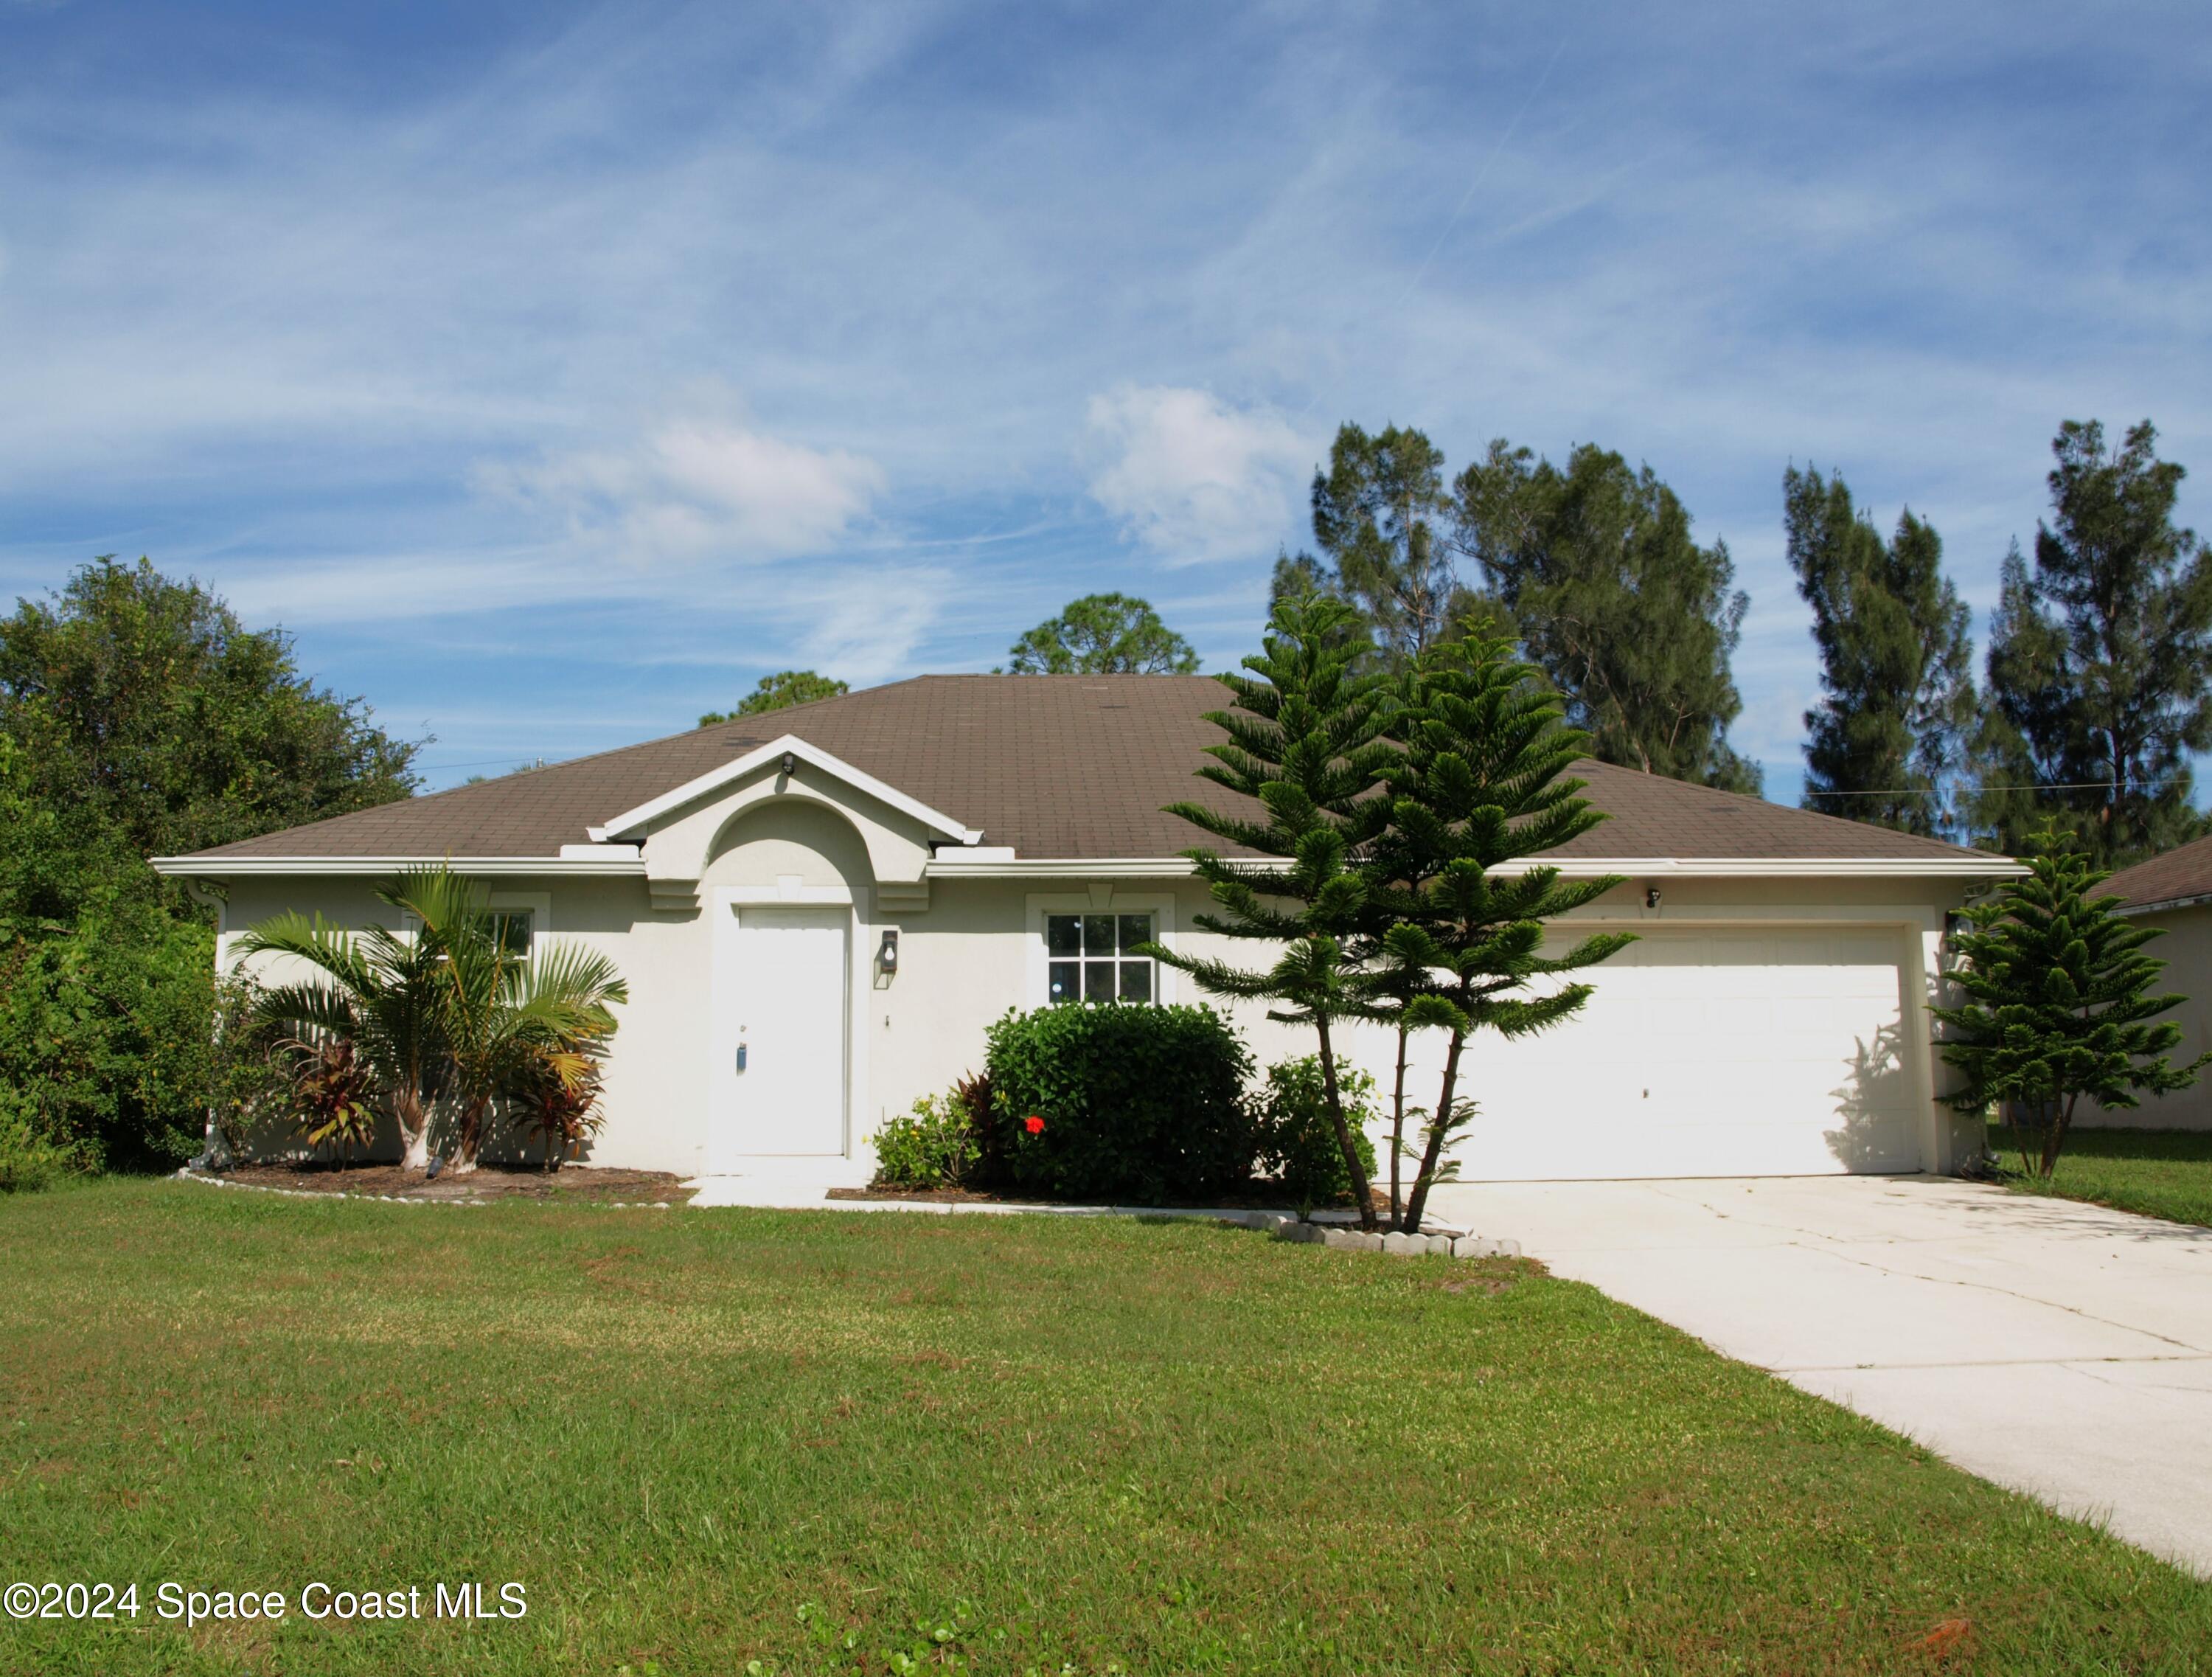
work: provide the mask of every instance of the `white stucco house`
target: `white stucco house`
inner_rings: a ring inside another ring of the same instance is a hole
[[[1177,854],[1205,836],[1161,809],[1173,799],[1231,796],[1194,777],[1227,695],[1206,677],[923,677],[155,862],[221,899],[220,961],[243,930],[284,908],[358,927],[380,915],[373,887],[402,866],[444,859],[481,880],[531,937],[580,939],[613,957],[631,989],[609,1063],[598,1163],[696,1173],[743,1172],[794,1158],[865,1181],[876,1125],[980,1065],[988,1021],[1071,996],[1200,1000],[1181,975],[1127,952],[1146,937],[1194,949],[1206,896]],[[1948,914],[1977,886],[2017,870],[2006,859],[1591,762],[1587,797],[1613,817],[1552,858],[1575,873],[1625,875],[1627,882],[1576,918],[1633,929],[1642,940],[1595,973],[1596,996],[1575,1022],[1537,1040],[1474,1045],[1467,1079],[1481,1115],[1460,1155],[1467,1177],[1490,1179],[1946,1170],[1981,1151],[1981,1127],[1941,1107],[1926,1010]],[[1310,1037],[1249,1012],[1237,1018],[1260,1062],[1310,1048]],[[1389,1044],[1377,1036],[1352,1046],[1386,1087]]]
[[[2142,952],[2166,963],[2159,991],[2187,998],[2166,1017],[2182,1028],[2182,1041],[2172,1058],[2185,1062],[2212,1048],[2212,837],[2191,842],[2114,874],[2099,890],[2122,897],[2121,914],[2162,932]],[[2162,1096],[2146,1095],[2136,1109],[2086,1109],[2075,1121],[2081,1127],[2212,1130],[2212,1079],[2201,1075],[2191,1087]]]

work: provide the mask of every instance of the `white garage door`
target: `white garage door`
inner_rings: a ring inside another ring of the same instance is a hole
[[[1480,1108],[1459,1154],[1466,1180],[1502,1180],[1883,1172],[1919,1169],[1920,1146],[1902,1021],[1902,932],[1889,930],[1653,930],[1589,975],[1596,991],[1577,1019],[1548,1033],[1509,1043],[1487,1036],[1470,1043],[1461,1088]],[[1441,1055],[1424,1053],[1408,1099],[1433,1102]],[[1389,1078],[1364,1053],[1385,1092]]]

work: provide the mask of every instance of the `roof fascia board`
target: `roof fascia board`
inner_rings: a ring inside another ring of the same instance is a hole
[[[1658,874],[1680,878],[2007,878],[2025,876],[2027,867],[2004,858],[1850,859],[1575,858],[1547,862],[1532,856],[1489,870],[1494,874],[1514,873],[1533,866],[1553,866],[1565,878],[1593,878],[1615,874],[1644,877]],[[927,866],[927,877],[944,878],[1079,878],[1182,877],[1194,872],[1188,859],[1040,859],[969,861],[942,851]],[[1255,869],[1279,865],[1272,859],[1240,858],[1236,862]]]
[[[2174,911],[2212,902],[2212,893],[2195,893],[2135,903],[2125,903],[2113,912],[2124,917],[2154,913]]]
[[[968,846],[981,842],[981,830],[965,828],[953,818],[793,735],[786,735],[586,831],[595,842],[639,836],[654,821],[750,774],[787,754],[915,819],[932,830]]]
[[[152,858],[149,865],[164,877],[213,878],[319,876],[340,877],[389,875],[409,868],[446,866],[464,876],[644,876],[647,868],[642,857],[632,853],[600,858],[520,856],[476,857],[418,855],[349,856],[173,856]]]

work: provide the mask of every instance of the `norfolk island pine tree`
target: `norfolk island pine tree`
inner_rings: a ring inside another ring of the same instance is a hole
[[[1332,1027],[1340,1019],[1370,1016],[1346,949],[1362,932],[1368,883],[1358,860],[1389,821],[1389,804],[1374,793],[1393,751],[1381,741],[1391,703],[1389,677],[1354,671],[1374,648],[1356,610],[1340,600],[1307,596],[1279,602],[1260,653],[1242,661],[1258,678],[1229,673],[1217,677],[1236,695],[1235,708],[1207,714],[1230,738],[1206,750],[1216,760],[1196,771],[1204,778],[1258,802],[1263,819],[1180,800],[1167,810],[1226,842],[1258,853],[1258,860],[1224,857],[1202,846],[1185,852],[1221,912],[1194,916],[1196,927],[1225,937],[1284,945],[1279,959],[1263,970],[1180,953],[1154,943],[1145,952],[1193,977],[1209,994],[1271,1003],[1270,1019],[1315,1027],[1326,1108],[1354,1187],[1363,1230],[1376,1223],[1363,1168],[1344,1112]]]
[[[1431,1188],[1451,1172],[1444,1151],[1473,1116],[1474,1105],[1458,1092],[1465,1045],[1473,1031],[1489,1029],[1509,1039],[1536,1033],[1571,1018],[1589,998],[1590,984],[1568,981],[1544,994],[1522,994],[1533,981],[1589,968],[1635,941],[1633,933],[1593,933],[1556,957],[1542,954],[1546,923],[1589,904],[1621,883],[1619,875],[1564,881],[1555,866],[1494,873],[1516,860],[1558,848],[1607,818],[1578,795],[1587,783],[1565,775],[1587,744],[1587,734],[1564,723],[1560,697],[1501,640],[1480,638],[1430,647],[1419,657],[1407,697],[1389,726],[1398,747],[1384,769],[1391,817],[1366,859],[1369,948],[1359,948],[1369,1016],[1398,1027],[1402,1088],[1405,1039],[1413,1030],[1442,1029],[1449,1038],[1438,1099],[1424,1129],[1419,1170],[1401,1207],[1398,1187],[1405,1113],[1401,1096],[1395,1109],[1390,1206],[1394,1224],[1418,1232]]]
[[[2051,1176],[2081,1098],[2085,1095],[2110,1108],[2134,1109],[2139,1092],[2164,1093],[2190,1086],[2212,1052],[2178,1067],[2166,1056],[2182,1041],[2179,1025],[2157,1018],[2185,998],[2149,993],[2165,963],[2141,951],[2161,930],[2133,924],[2116,913],[2120,897],[2090,894],[2108,876],[2053,825],[2045,826],[2027,858],[2030,875],[2010,882],[1999,896],[1965,911],[1970,927],[1954,940],[1962,963],[1951,977],[1967,999],[1961,1006],[1929,1009],[1946,1033],[1937,1042],[1943,1059],[1964,1074],[1964,1087],[1944,1099],[1956,1110],[1981,1113],[1993,1103],[2008,1105],[2015,1118],[2030,1114],[2041,1138],[2037,1157],[2030,1159],[2021,1136],[2022,1167],[2040,1178]]]

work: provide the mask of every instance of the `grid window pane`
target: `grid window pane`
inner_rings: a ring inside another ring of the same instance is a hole
[[[1046,938],[1048,953],[1054,957],[1074,957],[1081,952],[1080,917],[1071,914],[1054,914],[1046,916]]]
[[[1152,1000],[1152,969],[1150,962],[1139,960],[1122,963],[1120,967],[1120,1000],[1126,1002],[1149,1003]]]
[[[1090,914],[1083,917],[1084,955],[1091,957],[1111,956],[1115,951],[1115,918],[1110,914]]]
[[[1085,963],[1085,999],[1087,1002],[1097,1003],[1110,1002],[1115,999],[1115,963],[1110,961]]]
[[[1054,961],[1048,964],[1049,1000],[1054,1003],[1078,1000],[1079,996],[1080,969],[1079,963]]]
[[[1152,937],[1152,917],[1148,914],[1125,914],[1119,915],[1119,945],[1121,951],[1126,954],[1138,945],[1150,940]]]
[[[530,910],[495,910],[490,915],[495,939],[501,949],[509,954],[526,957],[530,952],[532,914]]]

